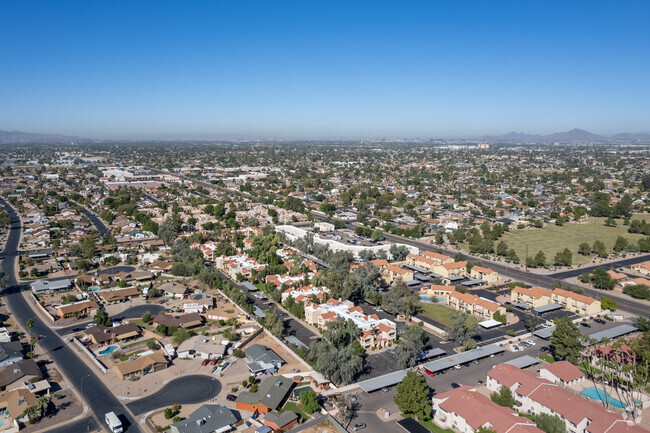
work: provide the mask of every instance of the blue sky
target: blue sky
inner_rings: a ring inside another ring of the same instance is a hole
[[[98,138],[324,138],[451,137],[506,133],[512,130],[545,134],[578,127],[602,134],[650,131],[650,26],[646,25],[650,10],[649,1],[380,1],[160,1],[61,1],[36,2],[3,1],[0,7],[0,129],[69,134]]]

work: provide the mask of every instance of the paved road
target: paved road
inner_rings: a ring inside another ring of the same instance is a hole
[[[35,322],[31,332],[42,336],[39,342],[40,346],[54,362],[78,391],[96,417],[103,419],[103,414],[113,411],[131,424],[127,432],[142,433],[138,425],[134,425],[133,420],[127,413],[126,409],[97,376],[94,371],[78,358],[74,350],[66,343],[39,318],[20,293],[28,287],[18,285],[15,276],[15,260],[11,258],[2,260],[1,267],[9,279],[7,288],[3,290],[2,295],[15,319],[18,323],[24,323],[31,318]],[[4,200],[0,199],[0,205],[4,205],[12,220],[12,228],[5,247],[8,256],[16,256],[21,228],[16,212]]]
[[[221,384],[216,378],[203,375],[190,375],[171,380],[160,390],[152,395],[132,402],[127,404],[128,407],[134,414],[139,415],[156,409],[175,404],[194,404],[203,402],[211,399],[218,395],[221,390]]]
[[[622,267],[628,266],[633,264],[640,263],[645,261],[650,260],[650,253],[645,255],[639,256],[627,259],[622,259],[615,262],[596,265],[568,271],[560,272],[552,274],[553,277],[559,279],[565,279],[569,278],[576,277],[586,272],[589,273],[598,268],[602,268],[606,269]]]
[[[108,230],[101,220],[93,213],[89,210],[82,206],[78,204],[81,208],[81,212],[88,218],[95,227],[101,237],[108,233]]]
[[[147,311],[154,316],[165,309],[164,306],[155,304],[147,304],[133,307],[113,316],[113,319],[120,321],[131,318],[141,318]],[[74,332],[74,329],[82,328],[88,323],[92,322],[92,319],[88,319],[67,327],[58,329],[55,331],[61,336]]]
[[[513,268],[505,264],[491,262],[486,265],[510,279],[549,289],[555,288],[560,279],[555,275],[549,275],[537,274]],[[393,242],[401,243],[416,247],[421,250],[442,249],[443,253],[454,256],[455,252],[447,249],[423,242],[385,233],[386,240]],[[648,308],[646,304],[638,302],[631,298],[616,297],[615,300],[620,310],[624,310],[643,317],[647,316]],[[605,292],[591,288],[585,288],[564,282],[563,286],[577,287],[583,290],[585,294],[594,298],[598,299],[602,296],[606,296],[608,292]],[[643,256],[628,260],[633,263],[644,261]],[[468,256],[471,261],[482,262],[482,259],[472,256]],[[349,224],[350,228],[354,229],[354,224]],[[578,274],[585,272],[583,268]]]
[[[81,419],[63,426],[47,431],[47,433],[77,433],[103,431],[103,425],[99,425],[97,420],[90,415]]]

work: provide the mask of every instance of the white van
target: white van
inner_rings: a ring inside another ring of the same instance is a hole
[[[110,412],[105,415],[105,421],[109,428],[112,433],[121,433],[123,432],[123,428],[121,423],[119,419],[114,412]]]

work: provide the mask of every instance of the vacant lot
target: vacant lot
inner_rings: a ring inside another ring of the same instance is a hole
[[[443,305],[437,304],[420,302],[419,305],[422,310],[422,314],[428,317],[449,327],[453,327],[453,323],[451,318],[451,314],[454,310],[450,308]],[[473,321],[478,322],[478,320],[473,316],[468,316],[468,323]]]
[[[608,227],[604,225],[605,218],[591,218],[583,223],[568,223],[563,226],[558,226],[554,224],[550,224],[541,229],[527,230],[516,230],[506,233],[502,238],[510,248],[514,248],[523,264],[526,256],[526,248],[528,244],[528,255],[533,256],[540,250],[544,251],[549,262],[553,260],[556,253],[568,247],[572,251],[574,264],[584,264],[590,261],[594,256],[582,256],[577,253],[579,244],[586,242],[591,245],[596,240],[601,240],[610,253],[618,236],[623,236],[635,244],[643,235],[627,233],[628,226],[622,225],[622,220],[617,220],[618,227]],[[635,215],[633,219],[645,219],[650,222],[649,215]]]

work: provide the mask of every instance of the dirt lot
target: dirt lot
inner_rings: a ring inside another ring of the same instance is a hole
[[[83,406],[70,389],[64,389],[53,393],[51,403],[48,414],[36,424],[26,424],[24,429],[20,432],[33,432],[57,425],[64,422],[72,419],[81,414],[83,410]]]
[[[263,332],[244,347],[247,347],[256,344],[264,345],[270,348],[287,363],[279,369],[278,374],[285,374],[289,375],[301,372],[307,371],[307,369],[297,357],[294,353],[287,349],[282,345],[278,344],[274,339],[264,332]]]

